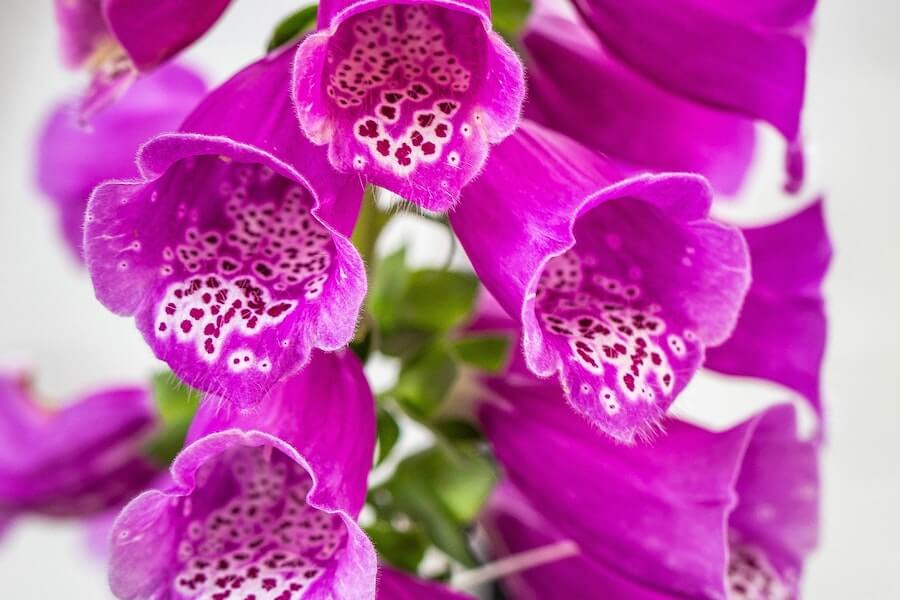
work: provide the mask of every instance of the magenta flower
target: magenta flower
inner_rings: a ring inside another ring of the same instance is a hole
[[[795,599],[804,559],[817,543],[818,457],[816,444],[797,439],[793,409],[781,405],[726,432],[714,433],[677,421],[669,421],[666,432],[650,443],[626,448],[598,434],[564,408],[547,386],[512,386],[497,384],[493,389],[508,399],[508,405],[483,407],[482,422],[508,478],[495,494],[485,519],[497,552],[503,555],[566,539],[574,541],[582,552],[577,556],[520,573],[506,582],[518,599],[583,597],[590,590],[603,589],[605,599],[656,600],[690,597],[717,599]]]
[[[283,52],[252,64],[209,95],[186,120],[179,133],[160,135],[144,146],[138,156],[139,180],[107,182],[94,190],[86,217],[85,254],[98,298],[114,313],[135,316],[137,325],[156,355],[167,362],[180,379],[194,387],[242,404],[258,401],[276,383],[305,364],[313,348],[335,350],[350,342],[367,285],[361,258],[348,240],[363,194],[357,176],[334,174],[323,152],[286,127],[294,118],[289,96],[290,52]]]
[[[538,1],[524,33],[523,42],[527,52],[529,94],[526,112],[529,117],[619,161],[628,171],[683,171],[700,173],[707,177],[718,193],[732,194],[740,190],[756,147],[753,121],[743,116],[709,107],[661,87],[612,55],[580,21],[559,11],[558,6]]]
[[[106,179],[135,178],[138,174],[133,158],[139,146],[152,136],[176,129],[183,119],[205,94],[207,88],[201,78],[189,69],[172,63],[137,82],[118,103],[94,118],[89,129],[79,127],[74,118],[74,104],[70,101],[60,103],[48,117],[38,140],[36,160],[36,176],[39,187],[53,202],[58,213],[64,238],[80,260],[82,252],[84,213],[91,190]]]
[[[739,231],[708,219],[711,191],[703,179],[692,175],[673,174],[622,179],[608,163],[571,140],[526,122],[517,133],[496,148],[487,171],[468,187],[450,219],[480,279],[508,313],[521,322],[525,359],[529,370],[544,378],[558,373],[571,405],[610,435],[627,442],[651,430],[702,362],[704,347],[724,342],[733,328],[750,279],[746,247]]]
[[[751,255],[753,280],[736,327],[731,337],[723,345],[709,350],[705,366],[724,373],[762,378],[781,384],[799,393],[821,417],[822,410],[820,388],[821,371],[826,339],[826,318],[821,285],[830,265],[832,250],[824,222],[823,203],[820,199],[795,215],[775,224],[743,230]]]
[[[472,596],[467,595],[456,592],[434,583],[422,580],[391,568],[382,566],[379,570],[378,600],[472,600]]]
[[[309,367],[285,382],[255,411],[240,411],[209,397],[201,406],[190,431],[187,444],[171,466],[172,485],[163,491],[149,490],[132,501],[117,518],[113,531],[110,583],[115,596],[123,600],[208,598],[218,600],[280,600],[348,598],[374,599],[377,566],[373,547],[355,521],[365,499],[367,477],[374,453],[374,402],[359,362],[351,353],[317,354]]]
[[[157,424],[147,389],[136,387],[109,388],[80,397],[56,411],[39,406],[26,378],[19,374],[0,374],[0,522],[24,513],[32,513],[57,517],[79,517],[98,514],[111,507],[119,505],[147,486],[158,470],[141,455],[142,446]]]
[[[79,109],[82,117],[89,118],[115,100],[127,89],[139,74],[149,72],[170,59],[205,33],[216,22],[231,0],[210,0],[202,2],[191,2],[187,0],[161,0],[149,3],[126,0],[54,0],[63,62],[71,68],[88,67],[93,73],[93,78]]]
[[[306,136],[316,144],[327,144],[329,160],[339,171],[359,173],[366,181],[380,185],[429,210],[444,211],[455,202],[462,187],[480,171],[488,155],[488,146],[509,136],[517,124],[524,93],[524,79],[519,59],[492,29],[489,4],[486,0],[408,2],[349,0],[325,0],[319,7],[320,30],[302,41],[296,54],[293,90],[299,122]]]

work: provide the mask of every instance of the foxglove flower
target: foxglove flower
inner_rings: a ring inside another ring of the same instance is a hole
[[[751,253],[753,280],[736,327],[731,337],[723,345],[708,351],[705,367],[728,374],[754,377],[769,380],[785,386],[801,395],[821,417],[820,378],[826,338],[826,318],[821,285],[830,265],[832,250],[824,222],[823,203],[820,199],[791,217],[774,224],[742,230]]]
[[[5,373],[0,376],[0,521],[28,513],[59,517],[80,517],[98,514],[129,499],[147,486],[158,471],[142,454],[142,448],[157,423],[147,389],[137,387],[108,388],[83,396],[56,410],[40,406],[25,377],[15,373]]]
[[[89,129],[78,126],[74,118],[75,106],[70,100],[59,104],[48,117],[38,140],[36,162],[37,182],[42,192],[52,200],[58,213],[64,238],[80,260],[82,252],[84,212],[91,192],[95,186],[107,179],[135,178],[138,174],[133,158],[139,146],[152,136],[176,129],[187,114],[203,98],[206,88],[201,78],[191,70],[171,63],[139,81],[116,104],[94,118]]]
[[[130,503],[119,516],[113,528],[110,582],[114,594],[122,600],[205,598],[219,600],[282,600],[347,598],[374,599],[377,567],[373,547],[354,520],[364,504],[367,477],[375,448],[374,402],[358,360],[349,352],[316,355],[308,368],[290,378],[255,411],[241,411],[206,397],[189,432],[186,446],[171,466],[172,485],[168,489],[147,491]]]
[[[732,330],[750,278],[746,246],[738,231],[708,219],[712,192],[702,178],[684,173],[622,179],[614,168],[588,150],[566,138],[525,121],[518,132],[495,149],[488,170],[465,190],[461,202],[449,218],[479,277],[503,308],[521,322],[525,358],[529,369],[543,378],[558,373],[570,404],[606,432],[628,443],[653,427],[702,362],[705,347],[723,342]]]
[[[444,211],[456,201],[460,189],[482,168],[491,144],[498,142],[515,130],[524,93],[524,79],[519,59],[492,29],[489,3],[484,0],[409,2],[345,0],[324,0],[319,6],[319,31],[303,40],[296,55],[293,89],[299,122],[305,135],[316,144],[328,145],[330,162],[340,171],[359,173],[365,180],[390,190],[430,211]]]
[[[725,0],[575,0],[574,4],[606,48],[633,69],[675,94],[709,106],[771,123],[789,142],[787,158],[788,191],[796,191],[803,182],[803,161],[800,143],[800,119],[804,100],[807,50],[806,40],[816,0],[774,0],[763,2],[736,2]]]
[[[277,382],[306,363],[313,348],[336,350],[351,339],[366,286],[362,260],[349,241],[363,192],[357,176],[334,174],[323,151],[292,132],[293,114],[289,96],[290,52],[283,52],[254,63],[210,94],[185,121],[180,133],[160,135],[142,148],[137,158],[142,180],[106,182],[94,191],[86,215],[85,256],[98,298],[114,313],[135,316],[138,327],[153,350],[185,383],[241,404],[256,402]]]
[[[486,522],[499,554],[513,553],[565,539],[573,540],[582,551],[578,556],[523,572],[507,581],[516,598],[582,597],[600,588],[609,599],[648,600],[684,598],[788,600],[795,597],[804,559],[817,543],[818,457],[815,443],[797,439],[793,408],[782,405],[725,432],[714,433],[677,421],[668,422],[667,431],[650,444],[625,447],[599,435],[556,402],[548,386],[500,386],[493,389],[509,400],[504,408],[486,405],[482,413],[485,430],[507,475],[487,511]]]
[[[84,118],[89,118],[115,100],[127,89],[139,74],[149,72],[170,59],[205,33],[216,22],[231,0],[210,0],[202,2],[192,2],[188,0],[164,0],[148,3],[125,0],[54,0],[63,62],[70,68],[88,67],[93,73],[93,78],[79,108]]]
[[[612,55],[580,21],[560,10],[556,2],[537,2],[523,34],[523,43],[527,51],[529,94],[525,115],[617,160],[629,171],[684,171],[704,174],[719,194],[733,194],[739,191],[753,156],[755,145],[755,130],[751,119],[694,102],[657,85]]]
[[[380,567],[379,575],[378,600],[461,600],[472,599],[471,596],[452,591],[435,583],[422,580],[388,567]]]

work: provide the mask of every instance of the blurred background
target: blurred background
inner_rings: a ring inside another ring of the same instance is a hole
[[[900,598],[900,581],[895,572],[900,553],[900,389],[889,374],[900,365],[900,179],[895,172],[900,132],[900,4],[889,0],[854,1],[820,0],[812,49],[805,121],[814,191],[823,190],[836,257],[826,286],[831,327],[825,374],[828,444],[824,456],[823,534],[821,547],[810,562],[805,584],[807,599]],[[0,81],[4,82],[0,111],[0,179],[3,185],[0,226],[0,366],[30,365],[44,396],[62,399],[98,384],[141,381],[158,365],[129,319],[116,318],[95,301],[89,280],[64,247],[51,205],[40,197],[33,182],[34,138],[47,110],[62,96],[77,91],[83,80],[59,66],[51,1],[6,2],[0,28]],[[32,519],[15,522],[0,541],[0,574],[6,599],[108,599],[103,562],[88,552],[82,527]],[[236,1],[215,28],[185,55],[185,60],[204,69],[210,82],[217,83],[260,54],[275,23],[298,7],[297,0]],[[781,149],[773,133],[768,134],[745,205],[729,208],[726,213],[743,221],[759,221],[800,208],[779,196]],[[421,253],[443,256],[443,250],[419,241]],[[728,402],[713,390],[705,401]],[[412,235],[399,230],[394,237]]]

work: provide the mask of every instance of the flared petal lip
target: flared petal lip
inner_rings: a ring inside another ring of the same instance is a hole
[[[167,506],[170,499],[189,496],[196,488],[196,472],[208,460],[231,448],[239,446],[252,447],[267,446],[281,451],[308,473],[313,483],[306,501],[311,507],[340,517],[348,529],[348,534],[354,537],[368,539],[356,522],[355,517],[344,507],[324,501],[319,497],[319,477],[304,456],[289,443],[273,435],[257,430],[244,430],[235,428],[208,434],[184,448],[175,459],[170,469],[172,487],[165,491],[154,489],[148,490],[135,497],[118,515],[113,524],[112,531],[117,531],[129,517],[129,508],[147,505],[158,506]],[[110,583],[113,588],[117,587],[113,569],[110,573]]]
[[[531,349],[540,347],[540,329],[535,314],[536,293],[541,275],[549,262],[554,258],[572,249],[576,243],[574,228],[578,219],[588,211],[609,200],[628,197],[632,194],[644,201],[666,210],[669,216],[687,224],[708,218],[713,199],[713,191],[706,179],[698,175],[686,173],[664,173],[660,174],[646,174],[627,179],[599,190],[587,196],[573,213],[569,221],[566,239],[560,240],[558,250],[543,257],[526,285],[520,317],[523,325],[523,344],[529,369],[541,377],[549,377],[562,368],[560,357],[545,368],[538,364]],[[730,323],[719,331],[716,336],[701,340],[707,345],[717,345],[728,338],[736,325],[739,311],[735,311]],[[660,196],[654,193],[665,187],[681,189],[675,201]],[[749,265],[749,251],[743,236],[739,236],[745,263]],[[749,289],[751,281],[748,270],[741,292],[742,298]]]
[[[423,1],[409,0],[360,0],[334,14],[330,18],[327,29],[321,26],[318,32],[314,36],[323,34],[327,37],[334,35],[343,21],[357,14],[378,8],[386,5],[409,4],[428,4],[467,13],[480,19],[486,31],[492,31],[493,27],[490,14],[486,11],[479,10],[468,3],[451,0],[427,0]]]
[[[236,141],[228,137],[183,132],[160,134],[144,144],[138,151],[136,161],[141,179],[120,179],[109,180],[95,187],[88,202],[87,218],[90,219],[91,208],[99,191],[109,186],[139,186],[151,183],[163,175],[170,166],[181,159],[205,155],[220,155],[236,161],[244,160],[264,164],[278,173],[302,185],[313,196],[314,204],[311,213],[332,235],[334,239],[344,241],[349,245],[349,240],[328,221],[319,215],[321,203],[317,188],[302,174],[290,165],[268,152],[255,146]],[[355,271],[364,272],[365,267],[357,252],[343,253],[346,259],[355,263],[347,266]],[[360,307],[368,289],[364,279],[354,301]],[[130,317],[132,310],[115,310],[108,306],[114,313]],[[83,247],[88,248],[89,229],[85,226]],[[344,344],[332,347],[323,345],[324,350],[337,350]],[[90,256],[86,256],[90,271]]]

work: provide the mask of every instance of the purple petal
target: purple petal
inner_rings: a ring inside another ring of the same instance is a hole
[[[63,63],[70,68],[78,68],[86,61],[102,46],[114,43],[102,13],[101,0],[54,0],[54,6],[60,38],[60,50]]]
[[[722,346],[708,350],[705,366],[723,373],[767,379],[788,387],[805,397],[820,416],[822,411],[820,392],[821,369],[825,346],[827,324],[822,293],[822,283],[831,261],[832,251],[824,220],[823,202],[819,200],[793,216],[775,224],[743,230],[750,250],[753,272],[753,280],[737,325],[731,337]]]
[[[717,191],[726,194],[736,193],[742,184],[753,156],[755,137],[753,123],[747,119],[706,107],[668,92],[630,69],[608,53],[581,23],[539,5],[530,19],[523,40],[528,53],[529,93],[528,114],[543,124],[567,135],[593,149],[627,163],[631,169],[698,172],[708,177]]]
[[[155,135],[176,129],[182,120],[204,95],[206,88],[201,78],[190,69],[173,64],[165,67],[140,80],[122,97],[121,101],[92,120],[90,128],[83,128],[75,121],[75,106],[70,100],[57,105],[44,125],[37,144],[36,178],[41,191],[52,199],[58,211],[63,233],[72,250],[80,257],[83,237],[84,212],[92,189],[104,180],[136,177],[138,173],[133,157],[141,144]]]
[[[509,314],[521,318],[525,358],[530,369],[542,378],[558,373],[572,405],[604,431],[626,442],[651,429],[699,367],[705,346],[722,342],[732,330],[749,280],[746,248],[738,231],[707,219],[711,193],[703,179],[689,175],[644,176],[620,181],[611,166],[574,142],[528,123],[496,149],[489,169],[466,190],[459,205],[450,220],[482,282]]]
[[[155,425],[156,419],[145,388],[109,388],[78,398],[55,412],[39,407],[25,380],[19,376],[5,374],[0,377],[0,513],[14,514],[24,512],[63,517],[95,514],[123,502],[145,487],[157,471],[141,454],[142,446]]]
[[[815,543],[815,513],[801,512],[815,507],[815,447],[796,442],[792,409],[782,406],[722,433],[714,433],[677,421],[667,422],[667,431],[649,443],[626,448],[599,434],[562,407],[552,386],[516,386],[494,381],[491,388],[505,403],[483,406],[480,420],[511,485],[527,500],[521,510],[509,505],[501,511],[527,527],[523,532],[509,522],[499,533],[501,553],[515,552],[540,543],[532,540],[573,540],[583,552],[577,559],[535,572],[521,573],[517,585],[545,589],[555,583],[550,577],[574,577],[563,586],[592,585],[621,591],[609,594],[610,598],[655,597],[683,597],[726,598],[725,584],[734,593],[765,584],[772,592],[771,598],[790,598],[804,557]],[[760,516],[775,523],[775,529],[761,528]],[[578,562],[579,573],[570,562]]]
[[[311,599],[374,598],[376,566],[374,548],[354,520],[363,502],[374,446],[374,402],[356,357],[348,353],[317,355],[308,368],[281,386],[258,412],[237,411],[208,399],[201,407],[189,437],[189,443],[172,465],[173,486],[164,491],[145,492],[129,504],[114,524],[110,584],[119,599],[216,597],[228,591],[238,599],[254,593],[256,600],[301,596]]]
[[[381,566],[379,570],[378,600],[460,600],[470,599],[474,597],[464,594],[458,593],[438,584],[420,579],[389,567]]]
[[[253,64],[209,95],[188,118],[180,133],[159,136],[142,148],[137,161],[143,180],[109,182],[94,190],[86,220],[86,258],[98,298],[116,314],[133,315],[149,346],[189,385],[246,405],[260,400],[273,385],[305,364],[314,348],[335,350],[351,340],[366,287],[363,262],[348,240],[362,199],[362,188],[356,176],[334,174],[323,152],[292,131],[293,113],[288,95],[290,52],[284,52]]]
[[[772,124],[789,140],[797,135],[804,94],[806,57],[804,39],[790,31],[761,25],[764,12],[740,10],[736,1],[718,2],[711,0],[685,0],[678,2],[663,0],[575,0],[576,6],[607,48],[638,71],[679,95],[751,118],[764,120]],[[778,6],[795,6],[796,1],[782,2],[766,2],[777,20],[786,19],[791,9]],[[810,2],[804,2],[801,13],[811,9]]]
[[[491,28],[489,4],[483,1],[357,2],[324,2],[320,8],[320,31],[307,37],[297,49],[293,88],[299,122],[306,136],[316,144],[328,145],[330,162],[340,171],[358,173],[363,179],[388,189],[429,210],[444,211],[456,201],[461,188],[479,172],[488,154],[490,144],[498,142],[515,130],[524,94],[524,80],[520,61]]]

